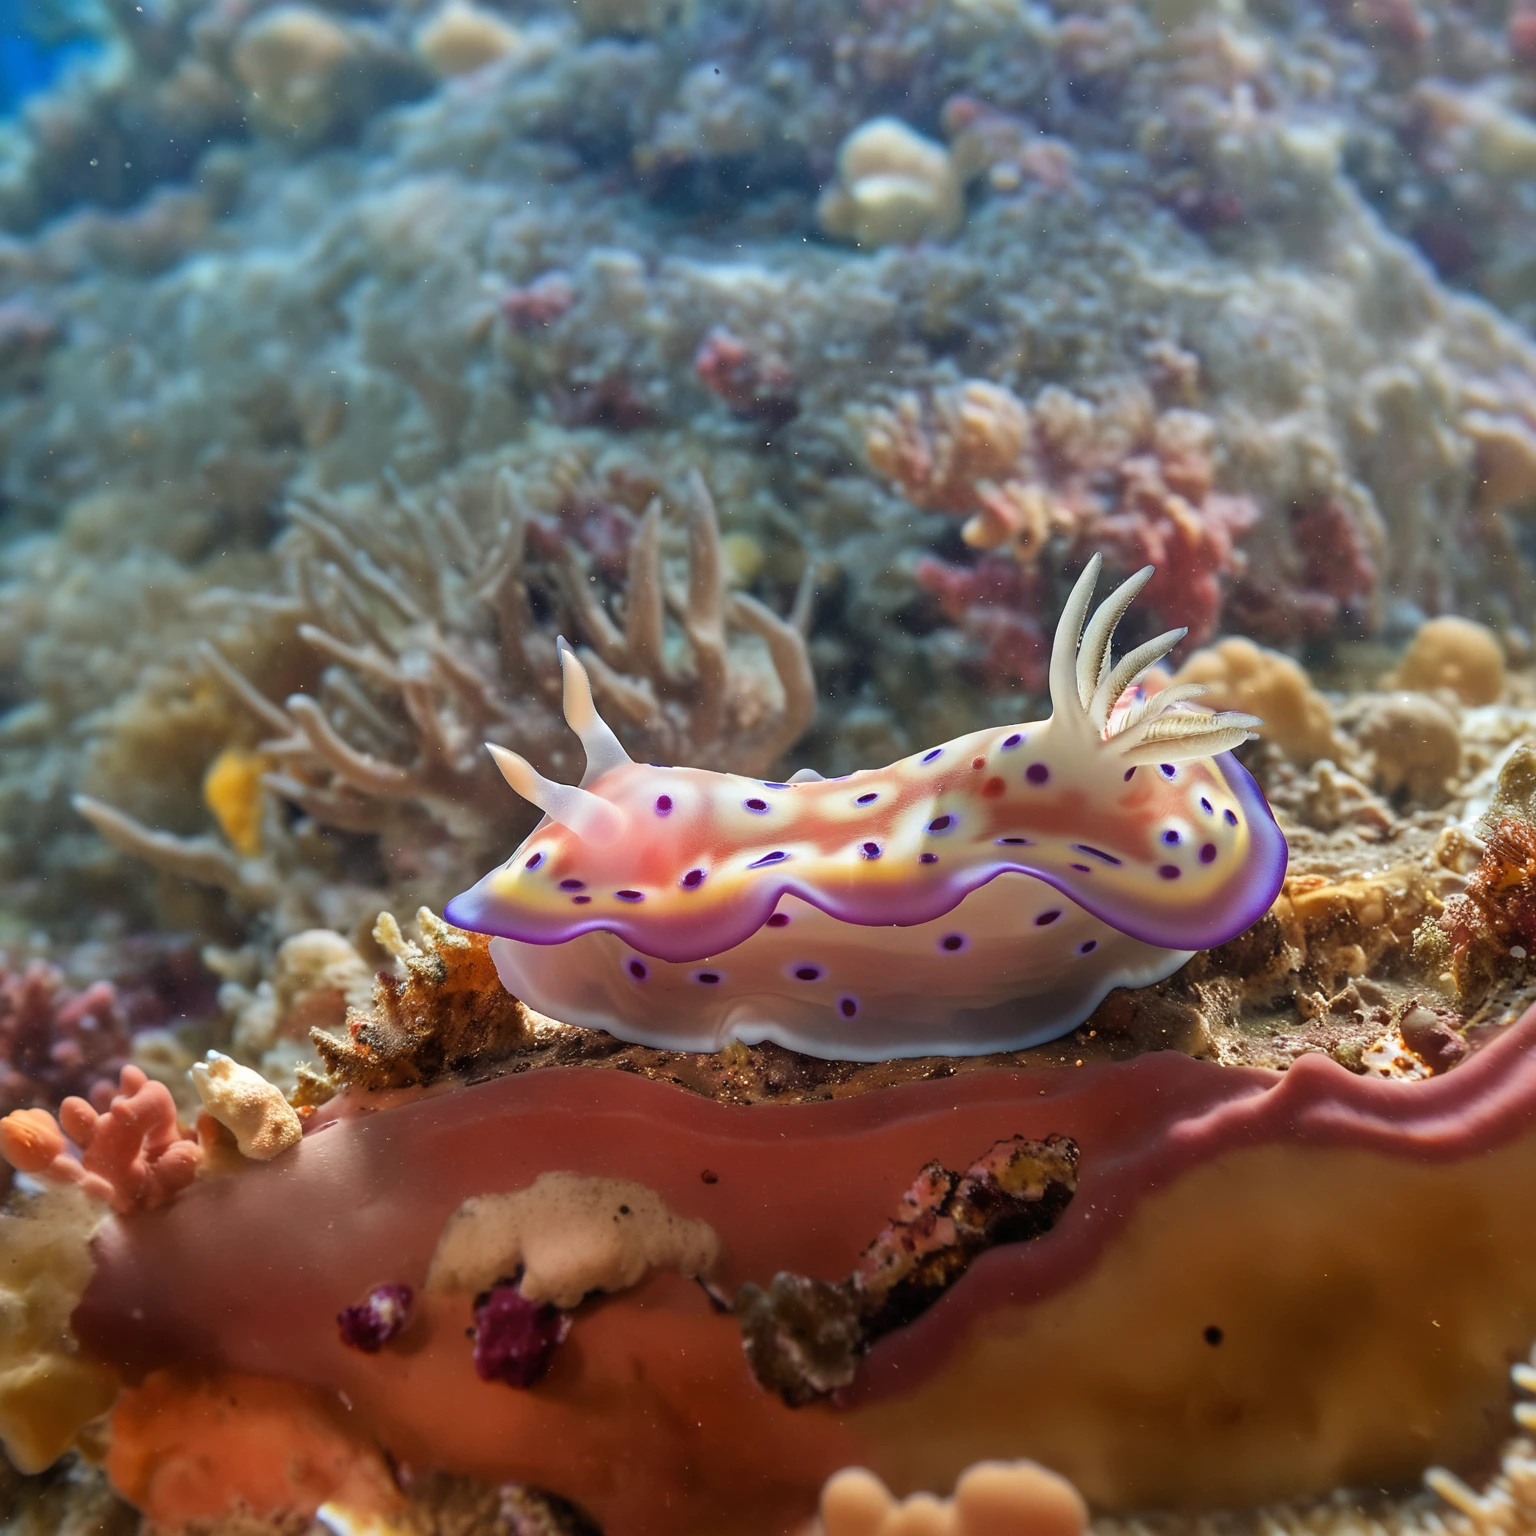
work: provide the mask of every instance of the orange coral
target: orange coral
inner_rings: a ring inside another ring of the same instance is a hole
[[[94,1199],[105,1201],[120,1215],[163,1206],[194,1179],[202,1154],[197,1142],[179,1132],[175,1102],[165,1085],[149,1080],[141,1069],[130,1064],[122,1067],[119,1088],[104,1114],[79,1097],[65,1098],[56,1119],[43,1109],[18,1110],[0,1119],[0,1156],[20,1171],[53,1181],[75,1184]],[[78,1158],[68,1150],[65,1135],[80,1149]]]
[[[320,1393],[292,1382],[230,1374],[205,1382],[189,1382],[159,1370],[121,1396],[112,1416],[107,1472],[115,1488],[157,1525],[177,1529],[188,1522],[214,1520],[242,1508],[260,1519],[293,1514],[312,1516],[323,1503],[334,1500],[354,1511],[384,1512],[400,1503],[398,1492],[377,1449],[352,1437]]]

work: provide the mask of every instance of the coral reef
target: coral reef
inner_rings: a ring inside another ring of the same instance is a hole
[[[99,1109],[107,1106],[131,1049],[131,1027],[114,985],[101,980],[78,992],[69,988],[59,967],[35,959],[18,972],[0,968],[0,1106],[7,1110],[28,1107],[56,1108],[67,1096],[81,1096]]]

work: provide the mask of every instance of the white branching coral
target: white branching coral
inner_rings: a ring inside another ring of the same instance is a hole
[[[381,506],[311,495],[291,505],[282,596],[210,593],[209,602],[234,609],[260,603],[274,621],[289,624],[319,663],[317,686],[278,703],[266,697],[213,645],[203,646],[205,665],[271,735],[258,749],[274,766],[264,779],[272,812],[259,856],[245,856],[215,837],[185,838],[151,830],[111,806],[83,797],[76,804],[108,842],[181,878],[224,888],[248,908],[297,907],[279,926],[292,930],[335,915],[309,909],[326,895],[318,886],[295,901],[290,872],[303,859],[294,839],[313,826],[378,837],[384,859],[433,865],[425,894],[439,896],[491,850],[524,831],[485,743],[510,746],[554,776],[575,776],[574,746],[563,727],[557,633],[577,641],[601,704],[635,757],[761,775],[804,733],[815,711],[815,688],[804,633],[811,591],[805,582],[790,620],[731,586],[715,506],[700,476],[692,474],[684,498],[683,551],[671,553],[659,498],[624,531],[628,547],[618,619],[599,596],[599,574],[575,538],[531,540],[533,516],[510,469],[501,469],[479,507],[443,495],[430,505],[395,483]]]

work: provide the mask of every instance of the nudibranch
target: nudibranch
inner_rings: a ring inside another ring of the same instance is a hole
[[[1186,707],[1204,689],[1175,685],[1142,699],[1136,684],[1184,635],[1170,630],[1112,661],[1113,630],[1153,569],[1136,573],[1087,618],[1101,561],[1096,555],[1074,587],[1057,626],[1049,673],[1052,714],[1047,721],[977,731],[880,769],[827,780],[805,769],[787,783],[632,762],[596,710],[581,662],[562,642],[565,714],[587,753],[580,786],[552,783],[515,753],[489,746],[510,785],[546,816],[508,861],[446,906],[449,922],[494,936],[490,949],[505,987],[545,1014],[647,1046],[698,1051],[767,1040],[819,1057],[855,1060],[1013,1050],[1055,1038],[1078,1026],[1112,988],[1161,981],[1198,951],[1239,935],[1269,908],[1284,878],[1288,849],[1259,788],[1231,753],[1259,720]]]

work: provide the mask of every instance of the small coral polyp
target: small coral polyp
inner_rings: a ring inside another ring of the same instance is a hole
[[[1079,1025],[1112,988],[1161,981],[1198,950],[1234,938],[1268,909],[1285,877],[1286,844],[1253,780],[1230,753],[1259,722],[1252,716],[1184,708],[1204,690],[1191,684],[1140,698],[1137,682],[1185,633],[1173,630],[1112,661],[1113,630],[1152,569],[1129,579],[1087,618],[1100,561],[1095,556],[1064,608],[1051,657],[1051,719],[975,732],[886,767],[830,781],[804,770],[789,783],[632,763],[595,711],[581,664],[564,648],[567,714],[588,755],[581,786],[551,783],[514,754],[491,748],[511,785],[547,815],[511,858],[446,908],[454,924],[495,935],[490,950],[507,989],[549,1015],[650,1046],[696,1050],[769,1040],[818,1057],[852,1060],[1013,1050],[1054,1038]]]

